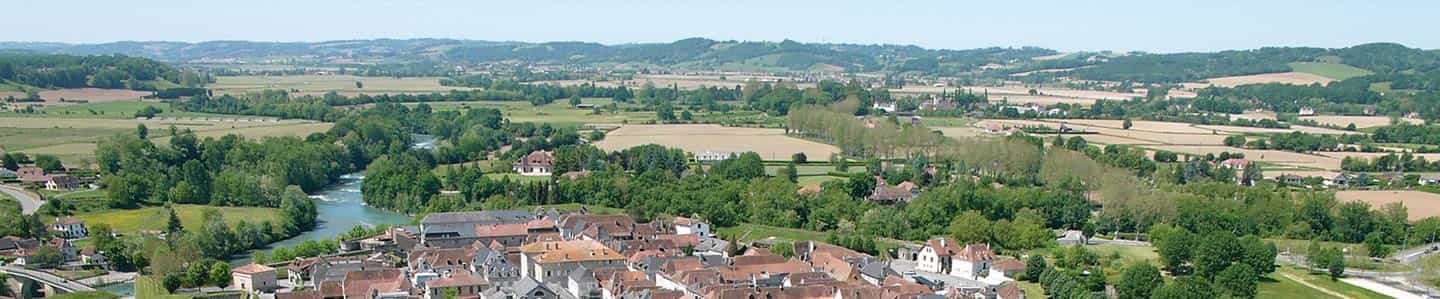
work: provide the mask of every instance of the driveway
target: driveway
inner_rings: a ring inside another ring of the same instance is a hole
[[[19,201],[21,205],[22,213],[27,215],[34,214],[44,202],[35,194],[18,187],[9,185],[0,185],[0,191]]]

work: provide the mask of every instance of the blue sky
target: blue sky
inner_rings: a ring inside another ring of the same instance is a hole
[[[605,43],[666,42],[688,37],[746,40],[912,44],[930,48],[958,49],[995,46],[1038,46],[1062,50],[1139,50],[1157,52],[1206,51],[1277,46],[1342,47],[1366,42],[1389,41],[1426,49],[1440,48],[1440,1],[1232,0],[1186,1],[999,0],[983,1],[936,0],[851,1],[841,0],[613,1],[547,0],[516,1],[452,0],[281,0],[225,1],[194,0],[12,0],[2,6],[7,12],[0,19],[0,41],[102,42],[128,40],[206,41],[213,40],[310,41],[370,38],[447,38],[524,41],[589,41]]]

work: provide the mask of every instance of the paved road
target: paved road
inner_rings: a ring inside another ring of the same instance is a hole
[[[21,203],[22,213],[27,215],[35,213],[44,202],[36,195],[19,187],[7,185],[0,185],[0,191],[16,199]]]
[[[43,284],[53,286],[58,289],[68,292],[77,292],[94,291],[95,289],[89,286],[79,282],[66,279],[60,277],[46,272],[40,271],[30,270],[22,268],[9,266],[0,267],[0,272],[8,273],[13,276],[23,277],[35,280]]]
[[[1426,244],[1399,251],[1394,254],[1394,258],[1395,258],[1403,263],[1412,264],[1422,257],[1439,252],[1440,250],[1431,250],[1434,249],[1440,249],[1440,242],[1434,243]]]

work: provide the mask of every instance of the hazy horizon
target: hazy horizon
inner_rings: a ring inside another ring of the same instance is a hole
[[[160,0],[138,3],[102,1],[26,1],[9,5],[17,13],[0,19],[0,41],[81,43],[90,44],[123,41],[168,41],[189,42],[222,41],[301,42],[370,39],[406,39],[427,38],[531,42],[576,41],[606,44],[663,43],[693,37],[721,40],[828,43],[913,45],[934,49],[1035,46],[1063,51],[1093,51],[1200,52],[1268,47],[1311,47],[1336,48],[1374,42],[1392,42],[1423,49],[1440,49],[1440,35],[1423,32],[1436,26],[1428,12],[1440,11],[1440,2],[1406,1],[1233,1],[1229,0],[1152,2],[1135,0],[1105,1],[1073,1],[1041,0],[982,2],[930,0],[880,4],[851,1],[637,1],[612,2],[553,0],[496,3],[444,0],[417,3],[376,0],[252,1],[243,4]]]

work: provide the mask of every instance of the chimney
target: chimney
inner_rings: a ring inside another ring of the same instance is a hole
[[[945,247],[946,245],[946,239],[944,238],[940,238],[939,241],[941,247]]]

